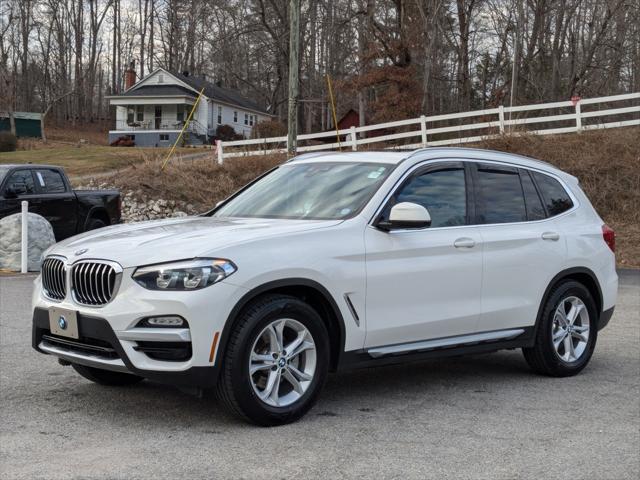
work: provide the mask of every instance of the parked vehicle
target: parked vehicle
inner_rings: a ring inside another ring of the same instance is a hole
[[[119,190],[73,190],[63,169],[55,166],[30,164],[15,164],[13,165],[0,165],[0,218],[21,212],[21,203],[24,199],[29,202],[29,211],[41,215],[51,223],[57,242],[79,233],[119,223],[121,218],[121,200]]]
[[[503,153],[470,149],[432,148],[409,153],[368,152],[301,155],[269,172],[200,217],[155,221],[92,232],[62,242],[49,250],[33,296],[33,348],[56,357],[93,382],[109,385],[129,385],[146,378],[174,384],[216,389],[224,404],[239,416],[261,425],[279,425],[299,419],[316,401],[329,371],[520,347],[533,371],[559,377],[577,374],[589,363],[599,332],[611,319],[617,294],[613,231],[600,219],[574,177],[542,162]]]

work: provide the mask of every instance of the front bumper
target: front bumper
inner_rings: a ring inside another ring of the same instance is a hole
[[[186,386],[205,387],[212,387],[217,380],[219,369],[219,363],[212,366],[191,367],[181,371],[141,370],[132,363],[108,322],[102,318],[87,316],[78,314],[78,324],[81,337],[77,341],[52,335],[49,328],[49,315],[47,310],[40,308],[35,308],[33,315],[32,347],[42,353],[53,355],[64,361],[85,365],[91,367],[134,374],[163,383]]]
[[[224,325],[233,307],[246,291],[241,287],[221,282],[201,290],[190,292],[166,292],[146,290],[131,279],[131,269],[125,269],[118,292],[111,302],[99,308],[77,304],[70,293],[59,303],[43,296],[40,278],[36,278],[33,299],[33,346],[37,351],[55,356],[64,361],[100,368],[130,373],[165,383],[189,386],[210,387],[215,383],[220,363],[218,340],[221,336]],[[52,306],[73,311],[77,314],[80,339],[75,340],[50,334],[49,310]],[[143,317],[176,315],[186,319],[189,328],[138,328],[137,324]],[[151,352],[157,347],[166,352],[170,347],[181,354],[170,360]]]

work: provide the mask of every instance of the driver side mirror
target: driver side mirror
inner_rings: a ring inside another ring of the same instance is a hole
[[[431,224],[431,218],[428,210],[424,207],[418,204],[410,202],[403,202],[397,204],[392,207],[389,216],[389,220],[385,222],[380,222],[376,225],[383,230],[388,231],[395,229],[417,229],[429,227]]]
[[[23,185],[17,184],[13,184],[6,187],[4,195],[5,198],[12,199],[16,198],[20,195],[26,193],[26,187]]]

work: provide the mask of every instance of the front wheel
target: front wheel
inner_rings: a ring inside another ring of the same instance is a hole
[[[303,416],[315,403],[326,379],[329,362],[329,343],[327,330],[321,318],[315,310],[298,298],[282,295],[266,295],[253,303],[243,311],[231,335],[223,360],[221,377],[218,386],[219,397],[233,413],[258,425],[273,426],[292,422]]]
[[[523,349],[524,357],[531,368],[538,373],[559,377],[571,376],[580,372],[588,363],[595,348],[597,337],[597,326],[598,314],[595,302],[589,290],[581,283],[574,281],[565,281],[554,288],[544,306],[538,327],[534,347]]]
[[[93,218],[88,221],[87,226],[85,231],[90,231],[105,227],[108,225],[102,220],[97,218]]]
[[[95,368],[77,364],[72,364],[73,369],[83,377],[95,383],[108,386],[124,386],[136,384],[143,380],[144,378],[136,375],[113,371]]]

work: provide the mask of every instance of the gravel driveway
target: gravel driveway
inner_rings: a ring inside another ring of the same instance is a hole
[[[110,388],[93,385],[53,359],[31,350],[30,299],[32,277],[0,277],[0,475],[1,479],[68,478],[96,479],[297,478],[361,478],[600,479],[639,479],[640,469],[640,272],[622,273],[619,301],[611,325],[601,332],[592,362],[581,375],[560,380],[530,374],[519,350],[485,355],[366,370],[331,376],[317,406],[300,422],[280,428],[265,429],[243,424],[222,412],[212,399],[199,399],[174,389],[149,382],[128,388]]]

